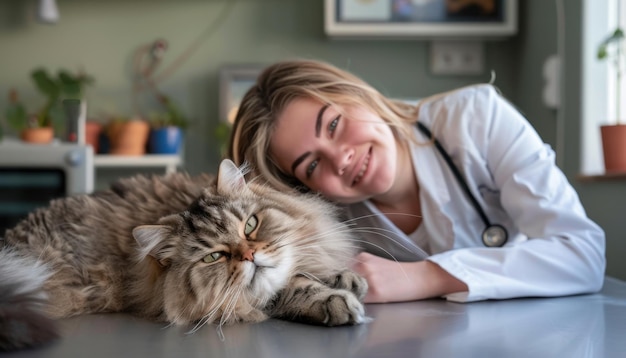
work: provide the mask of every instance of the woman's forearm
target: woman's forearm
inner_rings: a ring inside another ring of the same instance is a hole
[[[467,285],[453,276],[431,261],[409,262],[397,262],[389,260],[366,253],[362,253],[357,256],[353,269],[358,273],[365,277],[369,285],[368,293],[365,299],[366,303],[376,303],[409,301],[443,296],[450,293],[467,291]]]

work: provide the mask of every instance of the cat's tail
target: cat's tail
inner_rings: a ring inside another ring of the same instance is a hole
[[[29,348],[50,342],[59,336],[55,322],[44,315],[41,309],[45,302],[45,295],[41,287],[49,275],[47,268],[34,260],[22,257],[10,249],[5,248],[0,251],[0,352]]]

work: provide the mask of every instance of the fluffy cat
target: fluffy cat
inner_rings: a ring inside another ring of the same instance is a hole
[[[152,177],[138,176],[121,180],[105,191],[53,200],[48,207],[36,210],[0,239],[0,350],[10,350],[37,345],[58,336],[53,319],[83,314],[106,312],[125,312],[156,321],[199,327],[207,323],[258,322],[270,317],[329,326],[361,323],[365,320],[362,301],[367,289],[366,281],[346,267],[357,247],[347,227],[335,218],[336,210],[332,205],[313,195],[296,196],[279,192],[253,181],[246,182],[242,171],[229,160],[221,162],[217,177],[207,175],[192,177],[181,173]]]

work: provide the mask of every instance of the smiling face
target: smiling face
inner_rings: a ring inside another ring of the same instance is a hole
[[[285,172],[297,178],[306,186],[332,200],[343,203],[352,203],[386,193],[393,185],[397,168],[397,148],[394,135],[389,125],[379,116],[362,106],[347,106],[340,108],[325,105],[315,100],[304,98],[297,98],[290,102],[277,118],[276,127],[270,141],[270,153],[280,168]]]

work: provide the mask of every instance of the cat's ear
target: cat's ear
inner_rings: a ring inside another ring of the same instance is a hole
[[[168,266],[171,258],[174,253],[174,246],[169,244],[168,243],[171,236],[171,227],[166,225],[142,225],[134,228],[132,232],[133,236],[138,244],[138,258],[142,260],[149,256],[153,257],[163,266]]]
[[[218,194],[225,195],[232,193],[239,193],[246,189],[246,183],[243,171],[235,165],[235,163],[228,159],[224,159],[220,164],[218,172],[217,188]]]

